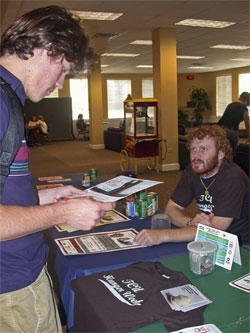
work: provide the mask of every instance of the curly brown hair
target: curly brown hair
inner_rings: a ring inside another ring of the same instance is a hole
[[[187,135],[187,146],[189,150],[190,148],[191,142],[195,139],[201,140],[205,138],[206,137],[215,139],[214,140],[217,152],[221,150],[221,151],[225,153],[225,158],[229,160],[232,160],[232,149],[226,135],[226,133],[220,126],[216,125],[200,125],[202,126],[195,127],[190,130]]]
[[[57,6],[50,6],[46,7],[40,8],[31,11],[25,14],[15,21],[2,35],[0,50],[0,56],[4,56],[7,51],[10,54],[15,54],[20,58],[26,60],[28,59],[28,55],[33,55],[33,50],[36,48],[42,48],[47,50],[49,56],[53,57],[63,55],[67,61],[73,65],[73,71],[79,71],[84,70],[92,56],[92,52],[88,45],[88,39],[85,35],[84,31],[80,25],[80,20],[74,16],[64,8]]]

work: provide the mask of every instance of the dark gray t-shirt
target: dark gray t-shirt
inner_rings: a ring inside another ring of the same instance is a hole
[[[247,110],[246,106],[243,104],[239,102],[233,102],[228,105],[225,110],[222,117],[221,118],[218,123],[220,126],[224,126],[227,128],[232,129],[236,131],[238,130],[239,124],[244,118],[244,114]]]
[[[213,183],[209,188],[209,195],[205,195],[205,190],[200,180],[200,176],[193,172],[189,165],[183,172],[182,177],[171,197],[174,202],[180,206],[186,208],[195,198],[197,203],[199,210],[208,214],[213,212],[215,216],[228,217],[233,217],[233,220],[227,231],[228,232],[238,235],[240,242],[249,244],[249,179],[246,175],[235,163],[225,160],[224,160],[217,175],[203,181],[206,187]],[[216,176],[216,180],[213,182],[213,181]]]

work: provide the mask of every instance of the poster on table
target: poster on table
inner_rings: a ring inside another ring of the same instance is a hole
[[[134,239],[138,232],[132,228],[120,230],[107,232],[105,232],[88,234],[70,237],[67,237],[55,239],[56,244],[58,245],[61,251],[65,255],[75,255],[90,254],[110,252],[144,247],[134,242]]]

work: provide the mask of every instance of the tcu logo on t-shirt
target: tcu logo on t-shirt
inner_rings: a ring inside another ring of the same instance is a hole
[[[213,212],[214,208],[213,201],[213,197],[210,195],[201,194],[197,202],[199,209],[205,213],[209,213]]]

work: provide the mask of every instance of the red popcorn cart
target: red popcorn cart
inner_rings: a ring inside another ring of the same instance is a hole
[[[148,169],[152,170],[155,169],[159,172],[159,144],[161,140],[158,136],[158,113],[157,100],[152,98],[142,99],[126,99],[124,102],[124,148],[120,154],[120,167],[122,171],[129,170],[130,159],[132,159],[134,163],[134,170],[137,175],[138,168],[137,159],[143,159],[146,161]]]

